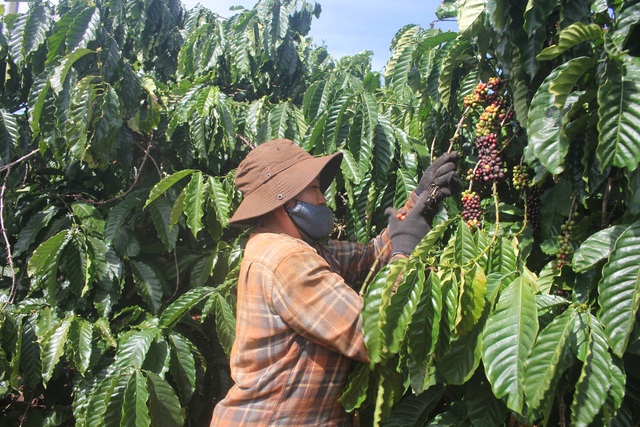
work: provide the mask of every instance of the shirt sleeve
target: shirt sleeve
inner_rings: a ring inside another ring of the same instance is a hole
[[[365,347],[360,314],[363,306],[362,298],[348,286],[340,275],[331,271],[326,261],[309,247],[309,251],[300,251],[287,255],[276,269],[274,282],[271,295],[271,303],[274,310],[299,334],[308,340],[352,359],[367,363],[369,361]]]
[[[370,273],[374,273],[390,262],[392,249],[390,240],[386,228],[380,235],[372,239],[366,244],[362,244],[346,241],[333,240],[330,244],[322,248],[321,252],[326,251],[330,254],[326,258],[332,257],[336,260],[337,272],[355,289],[359,289],[362,284]]]

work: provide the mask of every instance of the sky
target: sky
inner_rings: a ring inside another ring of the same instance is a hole
[[[373,71],[381,71],[390,56],[389,47],[395,33],[407,24],[415,24],[427,29],[433,22],[435,27],[445,30],[456,30],[457,26],[455,22],[437,22],[435,12],[441,1],[437,0],[316,0],[323,7],[319,18],[312,21],[310,36],[317,45],[325,45],[331,56],[337,59],[345,55],[353,55],[366,50],[373,51],[372,66]],[[229,7],[240,5],[251,9],[258,0],[182,0],[185,7],[191,8],[198,3],[223,17],[231,16],[234,12],[229,11]]]

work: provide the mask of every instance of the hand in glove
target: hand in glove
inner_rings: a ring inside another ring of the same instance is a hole
[[[423,174],[415,191],[417,196],[420,196],[424,190],[432,197],[436,204],[446,197],[456,194],[462,189],[463,183],[457,175],[455,171],[457,167],[458,157],[458,153],[454,151],[445,154],[436,159],[426,170]]]
[[[404,207],[400,211],[403,216],[407,212],[414,209],[418,199],[423,193],[428,195],[429,201],[426,206],[423,213],[429,224],[437,211],[437,206],[440,201],[445,198],[458,193],[462,190],[463,184],[455,171],[458,159],[458,153],[454,151],[453,152],[445,154],[436,159],[427,169],[423,174],[416,189],[412,193]]]
[[[430,196],[427,192],[423,192],[422,196],[418,197],[412,210],[408,213],[404,219],[399,219],[396,210],[392,208],[387,208],[385,214],[389,216],[388,225],[388,231],[391,241],[393,254],[400,253],[408,256],[413,251],[416,246],[429,231],[430,227],[423,213],[430,202]]]

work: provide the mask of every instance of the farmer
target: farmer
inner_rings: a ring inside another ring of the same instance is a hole
[[[396,214],[395,209],[388,209],[389,227],[366,245],[326,239],[333,230],[335,220],[323,194],[340,168],[342,153],[313,157],[290,140],[280,139],[267,142],[252,150],[238,167],[235,181],[244,198],[231,219],[231,223],[252,225],[254,229],[245,248],[238,282],[236,337],[230,356],[231,373],[235,384],[214,409],[211,426],[350,426],[351,418],[337,400],[355,361],[368,362],[360,318],[363,302],[357,291],[379,257],[379,267],[399,257],[407,257],[427,232],[439,201],[460,190],[461,184],[455,172],[457,153],[444,155],[429,167],[405,207],[406,216]]]

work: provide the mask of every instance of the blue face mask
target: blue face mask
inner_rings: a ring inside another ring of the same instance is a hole
[[[332,210],[326,206],[322,205],[315,205],[297,200],[296,206],[290,208],[285,208],[290,217],[300,232],[305,241],[312,244],[323,238],[328,237],[334,227],[334,218]]]

